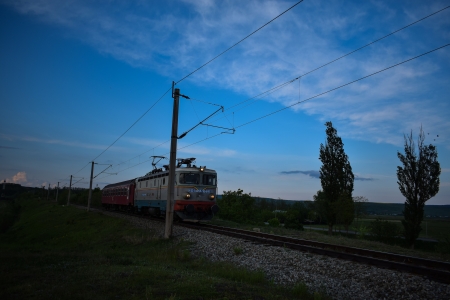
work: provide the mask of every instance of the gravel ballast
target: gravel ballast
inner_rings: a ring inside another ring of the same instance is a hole
[[[323,291],[334,299],[450,299],[450,285],[431,281],[424,277],[390,270],[315,254],[306,253],[279,247],[259,245],[239,239],[204,231],[186,228],[174,225],[173,235],[176,239],[189,241],[193,243],[189,248],[192,257],[202,257],[211,261],[226,261],[238,266],[244,267],[250,270],[262,270],[269,280],[281,285],[293,285],[300,282],[305,283],[311,291]],[[152,229],[157,235],[164,236],[164,224],[159,222],[132,216],[112,214],[126,219],[139,228]]]

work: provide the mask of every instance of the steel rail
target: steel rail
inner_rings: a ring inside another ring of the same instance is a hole
[[[447,284],[450,284],[450,263],[384,252],[324,243],[320,242],[253,231],[195,222],[177,222],[176,226],[180,226],[193,229],[207,231],[219,234],[246,240],[263,245],[283,247],[304,252],[312,253],[331,257],[370,265],[382,268],[411,273],[426,277],[431,280]],[[122,214],[128,212],[117,210],[106,210],[109,212]],[[128,213],[128,215],[144,218],[144,215],[132,213]],[[147,218],[152,221],[165,222],[160,218]]]
[[[213,225],[207,224],[201,224],[201,226],[182,223],[178,225],[195,229],[207,231],[251,241],[259,244],[283,247],[306,252],[367,264],[382,268],[391,269],[399,271],[411,273],[426,277],[432,280],[448,284],[450,283],[450,263],[390,253],[337,245],[296,238],[281,236],[259,232]]]

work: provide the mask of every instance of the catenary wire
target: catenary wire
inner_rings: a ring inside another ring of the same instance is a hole
[[[385,71],[403,64],[436,51],[444,48],[450,46],[450,43],[434,49],[421,54],[406,60],[383,69],[365,76],[334,88],[316,95],[306,99],[302,100],[290,105],[255,119],[237,126],[236,128],[239,128],[272,115],[292,107],[299,104],[316,98],[326,94],[344,87],[372,76]]]
[[[280,14],[249,34],[245,37],[228,48],[196,69],[179,80],[175,83],[177,84],[181,82],[201,69],[213,61],[233,48],[263,28],[271,23],[296,6],[302,2],[304,1],[302,0],[296,3],[284,11]]]
[[[255,96],[251,97],[226,109],[229,110],[243,104],[247,102],[273,92],[290,84],[304,76],[308,75],[333,63],[354,53],[363,49],[380,41],[401,31],[424,20],[445,10],[450,8],[450,5],[443,8],[432,13],[398,29],[394,31],[360,47],[345,54],[322,65],[316,68],[285,82],[274,87]],[[224,117],[217,119],[216,118],[216,122]],[[233,111],[238,111],[237,109]]]
[[[97,156],[91,161],[94,161],[104,153],[111,147],[122,137],[137,123],[156,105],[159,101],[165,97],[168,92],[172,90],[172,87],[170,87],[154,104],[137,119],[127,130],[123,133],[111,144]]]
[[[450,46],[450,43],[434,49],[413,57],[403,61],[380,70],[354,80],[347,83],[326,91],[318,94],[309,98],[299,101],[293,104],[265,115],[252,120],[242,124],[235,128],[240,128],[280,112],[299,104],[309,101],[324,95],[331,92],[342,88],[375,75],[396,67],[436,51],[444,48]],[[208,137],[183,147],[176,149],[180,150],[194,145],[216,137],[224,133],[220,133],[213,136]],[[151,160],[148,160],[127,168],[117,172],[119,173],[125,170],[129,169],[146,162]],[[110,177],[112,175],[109,175],[102,178]]]
[[[449,8],[450,6],[447,6],[420,19],[413,22],[390,33],[363,46],[358,48],[335,59],[301,75],[266,91],[256,96],[252,97],[229,108],[229,109],[240,105],[244,103],[268,93],[273,92],[299,79],[304,76],[312,73],[343,58],[348,56],[386,38],[392,35],[424,20]],[[240,43],[258,31],[278,18],[282,15],[302,2],[303,0],[298,2],[277,16],[233,45],[222,52],[212,59],[181,79],[177,83],[182,81],[202,68]],[[170,89],[157,101],[117,139],[101,153],[97,156],[94,160],[108,150],[113,145],[125,134],[167,94]],[[313,97],[293,104],[278,111],[280,111],[289,108],[298,104],[312,99],[321,95],[317,95]],[[235,128],[241,127],[249,123],[245,123]],[[264,118],[275,113],[272,113],[262,117]],[[333,91],[335,89],[325,92],[326,93]],[[88,164],[79,171],[77,173],[84,169]],[[369,75],[370,76],[375,75],[376,73]],[[251,123],[257,120],[254,120],[249,122]],[[361,80],[365,78],[365,77],[358,79]],[[408,61],[405,61],[399,64],[401,64]],[[337,89],[343,87],[343,86],[336,88]],[[378,72],[385,71],[382,70]],[[433,51],[440,49],[439,48]],[[352,82],[347,84],[354,83]],[[425,53],[424,55],[429,53]],[[416,57],[412,59],[418,58]]]
[[[230,107],[229,109],[240,105],[251,100],[259,97],[263,95],[279,89],[306,75],[316,71],[339,60],[356,52],[371,45],[388,37],[394,34],[411,26],[424,20],[449,8],[450,6],[447,6],[407,25],[388,34],[365,45],[346,54],[316,68],[310,71],[291,80],[281,84],[258,95],[247,99]],[[178,83],[182,81],[202,68],[240,43],[278,18],[282,15],[296,6],[304,0],[298,2],[277,16],[230,47],[219,54],[215,57],[198,68],[187,75],[177,82]],[[122,137],[139,121],[167,94],[171,88],[169,88],[163,95],[121,135],[110,145],[96,157],[92,160],[94,161],[104,153],[118,141]],[[88,163],[82,168],[74,174],[74,175],[80,172],[90,164]],[[143,153],[144,154],[154,149],[154,148],[148,151]]]
[[[237,42],[208,61],[176,82],[175,84],[178,84],[210,63],[236,46],[251,36],[271,23],[299,4],[305,0],[301,0],[296,3],[260,27]],[[92,160],[95,161],[99,157],[111,147],[124,135],[141,119],[171,90],[170,88],[142,115],[121,135],[110,145],[96,157]]]

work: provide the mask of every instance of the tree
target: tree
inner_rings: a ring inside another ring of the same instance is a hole
[[[336,222],[336,212],[334,203],[338,201],[342,194],[346,194],[351,200],[353,191],[354,177],[350,163],[346,154],[343,148],[344,145],[341,138],[337,134],[337,130],[332,126],[332,122],[326,122],[326,131],[327,139],[324,146],[322,143],[320,146],[320,159],[322,163],[320,170],[320,178],[326,204],[326,217],[329,228],[328,232],[331,234],[333,226]]]
[[[337,202],[334,203],[334,207],[336,214],[336,219],[338,224],[343,224],[348,234],[348,228],[352,223],[354,219],[355,215],[355,207],[353,199],[346,193],[342,193],[339,198]]]
[[[238,191],[224,191],[221,199],[218,199],[217,202],[220,208],[219,214],[222,218],[238,222],[243,222],[251,220],[255,216],[254,209],[254,205],[255,201],[253,197],[249,194],[244,193],[242,189],[238,189]]]
[[[362,196],[356,196],[352,198],[354,199],[353,200],[355,208],[355,217],[358,221],[366,212],[365,211],[365,205],[368,201],[368,199],[366,197]]]
[[[326,219],[327,213],[326,215],[328,203],[326,202],[325,195],[323,191],[319,190],[313,197],[314,202],[313,208],[318,218],[319,224],[328,219]]]
[[[421,127],[418,139],[418,157],[416,154],[416,148],[413,140],[412,131],[409,136],[404,136],[404,145],[405,155],[397,151],[397,155],[403,166],[397,166],[397,175],[399,188],[405,199],[404,219],[402,222],[404,229],[405,238],[410,247],[414,249],[414,244],[422,228],[420,225],[423,219],[425,202],[436,195],[439,190],[440,179],[439,178],[441,171],[439,162],[437,160],[438,155],[436,147],[431,144],[427,146],[424,144],[425,136]]]

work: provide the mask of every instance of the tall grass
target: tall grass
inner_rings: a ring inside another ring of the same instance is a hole
[[[72,207],[62,206],[44,201],[24,200],[19,203],[22,207],[20,217],[16,223],[0,236],[0,299],[152,299],[253,299],[297,299],[294,289],[274,285],[267,279],[262,271],[254,272],[225,263],[213,263],[197,257],[193,257],[189,250],[189,243],[174,239],[168,240],[160,239],[156,232],[134,228],[122,219],[109,217],[95,212],[88,212]]]

